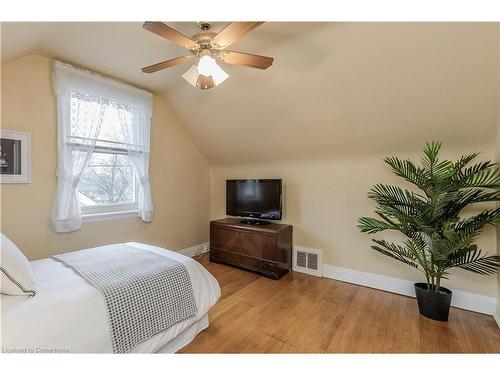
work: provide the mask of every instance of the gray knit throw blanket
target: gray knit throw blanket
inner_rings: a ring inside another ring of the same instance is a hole
[[[125,353],[130,351],[138,344],[175,324],[196,314],[197,307],[189,274],[185,266],[181,263],[161,255],[124,244],[115,244],[57,255],[52,257],[71,268],[84,278],[102,293],[106,304],[109,319],[112,347],[114,353]]]

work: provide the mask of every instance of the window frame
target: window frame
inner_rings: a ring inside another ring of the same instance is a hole
[[[137,217],[138,211],[139,185],[135,173],[133,173],[134,195],[134,202],[130,203],[118,203],[98,204],[94,206],[84,206],[79,202],[83,222],[96,221],[125,217]],[[94,148],[93,153],[100,153],[109,155],[116,154],[129,156],[128,150],[123,142],[109,140],[96,138],[92,141],[101,142],[108,145],[112,144],[117,146],[108,146],[96,145]],[[66,143],[72,150],[81,147],[78,142],[70,141]],[[79,138],[82,139],[84,138],[77,136],[70,136],[71,141]],[[79,192],[78,186],[77,191]]]

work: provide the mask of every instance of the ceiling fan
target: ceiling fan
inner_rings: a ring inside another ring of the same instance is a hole
[[[228,78],[228,74],[221,69],[217,62],[240,65],[260,69],[266,69],[273,64],[273,58],[264,56],[227,50],[225,48],[238,40],[246,34],[262,24],[264,22],[233,22],[229,24],[219,33],[210,32],[213,23],[207,22],[198,22],[201,31],[190,38],[161,22],[144,22],[143,28],[163,37],[189,50],[191,54],[167,60],[141,69],[146,73],[151,73],[194,60],[199,61],[182,75],[192,86],[204,89],[209,89],[221,83]]]

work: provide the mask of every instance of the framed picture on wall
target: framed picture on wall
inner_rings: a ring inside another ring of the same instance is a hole
[[[31,183],[31,133],[0,129],[0,183]]]

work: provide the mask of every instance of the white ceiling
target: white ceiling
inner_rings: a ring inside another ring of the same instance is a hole
[[[209,162],[216,164],[319,157],[334,157],[364,153],[383,153],[421,147],[427,140],[440,139],[449,144],[465,146],[489,141],[494,133],[499,111],[499,25],[494,23],[282,23],[272,22],[264,24],[232,45],[230,49],[275,57],[274,65],[265,71],[237,66],[222,65],[231,77],[221,85],[207,92],[195,89],[182,79],[181,75],[190,65],[178,66],[151,75],[140,72],[141,67],[186,54],[182,48],[156,35],[143,30],[140,23],[2,23],[2,64],[29,54],[40,54],[70,62],[112,76],[153,91],[165,99],[180,121],[187,129]],[[197,24],[193,23],[168,23],[188,36],[197,32]],[[224,23],[215,25],[220,29]]]

